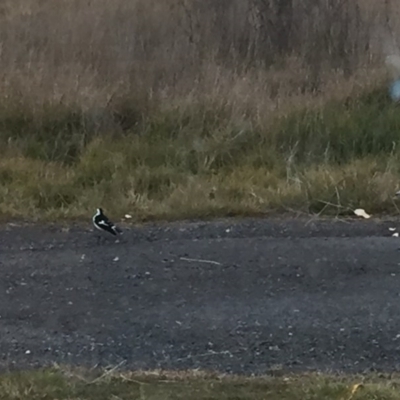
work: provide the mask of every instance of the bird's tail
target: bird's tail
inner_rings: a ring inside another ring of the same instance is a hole
[[[114,227],[112,227],[115,232],[120,235],[124,234],[123,233],[122,229],[115,225],[112,226]]]

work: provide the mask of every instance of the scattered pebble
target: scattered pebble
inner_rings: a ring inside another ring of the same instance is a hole
[[[129,214],[125,214],[125,218],[127,219],[131,219],[133,217]]]
[[[280,348],[276,345],[272,346],[269,346],[269,350],[272,351],[280,351]]]
[[[394,237],[399,237],[399,233],[397,232],[396,232],[391,235]]]
[[[28,355],[32,353],[31,352],[30,350],[26,350],[25,353],[26,354]]]
[[[118,262],[119,261],[119,257],[117,255],[113,260],[114,262]]]
[[[396,229],[395,227],[389,227],[389,231],[393,232],[397,230]]]

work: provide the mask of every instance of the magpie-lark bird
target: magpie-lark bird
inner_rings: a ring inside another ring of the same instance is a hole
[[[102,209],[98,208],[94,216],[93,217],[93,224],[97,229],[108,232],[113,235],[116,236],[122,232],[118,227],[105,216]]]

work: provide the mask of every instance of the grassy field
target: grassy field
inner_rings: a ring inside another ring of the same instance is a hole
[[[207,218],[216,216],[255,215],[284,212],[347,215],[360,206],[373,214],[398,214],[399,210],[393,195],[400,185],[400,107],[388,100],[387,87],[390,77],[383,66],[383,55],[397,53],[392,39],[400,29],[395,25],[400,7],[395,1],[306,1],[218,0],[199,2],[192,0],[124,0],[83,2],[79,0],[4,0],[0,8],[0,219],[25,218],[36,220],[72,219],[90,215],[100,205],[116,220],[128,212],[137,221],[154,219]]]
[[[57,399],[106,400],[174,400],[178,399],[205,400],[322,400],[385,400],[398,399],[400,395],[399,377],[390,377],[332,376],[312,374],[308,375],[292,375],[281,377],[261,377],[253,378],[221,376],[199,372],[177,373],[160,372],[89,375],[88,373],[68,372],[57,370],[42,370],[42,371],[0,374],[0,399],[15,400]]]

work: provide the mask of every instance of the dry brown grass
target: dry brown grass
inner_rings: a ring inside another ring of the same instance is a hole
[[[112,100],[122,108],[127,98],[136,100],[135,107],[144,112],[152,101],[165,108],[201,100],[208,101],[212,100],[232,106],[232,115],[242,114],[268,118],[270,113],[294,98],[294,103],[312,98],[312,91],[327,91],[329,96],[332,89],[340,85],[337,91],[343,96],[347,96],[358,82],[373,81],[377,49],[373,47],[378,32],[375,28],[384,18],[385,5],[365,7],[365,2],[360,2],[364,10],[358,8],[353,1],[297,1],[287,2],[279,0],[218,1],[173,0],[166,2],[158,0],[125,0],[105,1],[60,0],[56,3],[49,1],[5,0],[2,4],[0,34],[1,44],[1,94],[4,100],[36,110],[45,104],[70,105],[90,112],[95,119],[100,117]],[[348,82],[343,76],[354,78]]]
[[[396,23],[400,9],[396,1],[256,0],[169,0],[84,0],[3,0],[0,6],[0,212],[6,217],[33,216],[37,218],[80,217],[100,204],[119,215],[129,211],[139,219],[197,217],[293,210],[304,212],[347,212],[361,203],[377,212],[398,212],[391,197],[399,177],[397,146],[399,139],[397,109],[385,99],[380,89],[388,78],[381,62],[383,54],[395,51],[394,39],[400,31]]]

